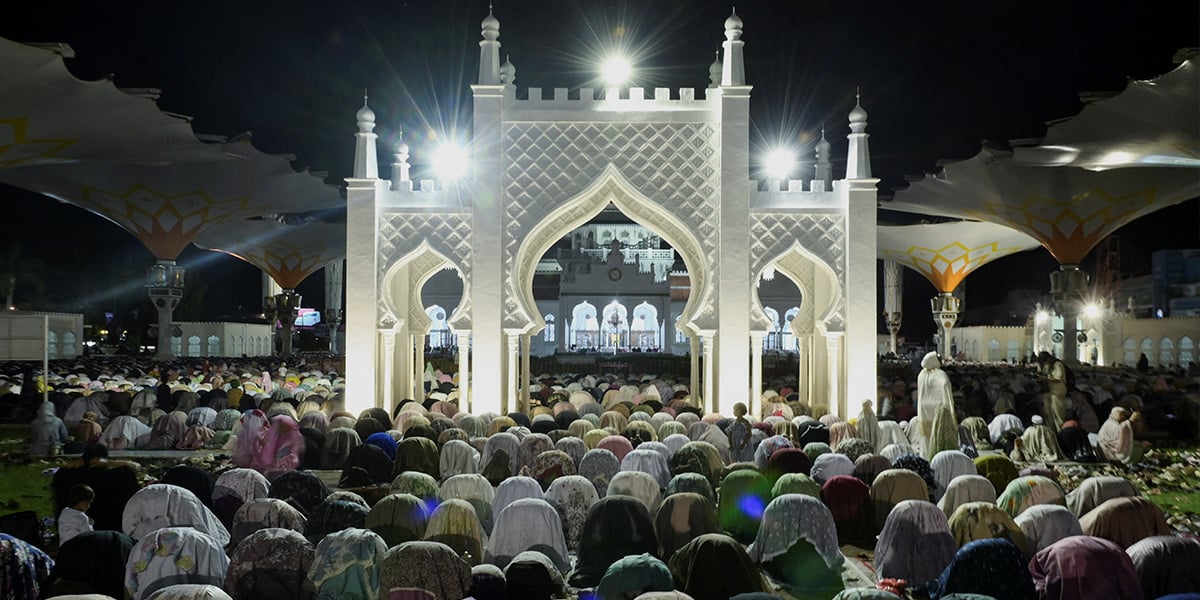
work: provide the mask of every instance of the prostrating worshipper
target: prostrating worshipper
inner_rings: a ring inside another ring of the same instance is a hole
[[[423,539],[429,541],[441,543],[451,548],[471,566],[482,562],[485,548],[488,543],[488,538],[474,508],[464,500],[450,499],[440,503],[430,516]]]
[[[1059,462],[1065,460],[1062,451],[1059,447],[1056,432],[1043,423],[1042,416],[1034,415],[1031,419],[1033,424],[1024,431],[1020,439],[1020,445],[1021,457],[1014,457],[1014,459],[1026,462]]]
[[[380,573],[381,561],[389,549],[383,539],[372,531],[361,529],[348,529],[327,535],[316,547],[315,554],[308,576],[316,589],[318,598],[335,598],[351,600],[380,600]]]
[[[363,444],[352,449],[344,462],[338,485],[344,488],[352,488],[367,487],[390,482],[392,478],[393,462],[379,446],[372,444]]]
[[[1082,427],[1074,420],[1069,420],[1064,424],[1064,428],[1056,435],[1059,446],[1067,460],[1083,463],[1094,463],[1100,460],[1094,448],[1091,443],[1088,431]]]
[[[623,495],[635,498],[645,504],[649,513],[654,514],[658,509],[662,499],[661,494],[662,488],[656,480],[646,473],[635,471],[623,471],[615,475],[609,485],[607,496]]]
[[[884,527],[885,523],[893,509],[904,501],[911,500],[929,501],[930,497],[927,485],[920,475],[906,469],[888,469],[878,475],[870,487],[870,491],[876,528],[880,529]]]
[[[431,541],[412,541],[390,548],[379,563],[381,596],[388,598],[406,598],[400,592],[411,590],[428,592],[421,596],[407,596],[428,598],[432,600],[462,600],[469,592],[471,580],[471,566],[451,548],[444,544]]]
[[[991,538],[999,538],[1009,540],[1027,556],[1033,556],[1032,547],[1023,532],[1009,515],[994,504],[983,502],[974,502],[960,505],[949,519],[950,529],[958,546],[963,546],[972,541]]]
[[[597,448],[588,451],[581,460],[578,469],[579,475],[589,480],[593,484],[600,498],[606,497],[609,482],[620,470],[620,460],[609,450]],[[679,456],[678,451],[675,456]]]
[[[718,491],[718,522],[724,531],[739,542],[750,543],[755,539],[763,511],[771,498],[771,488],[764,475],[752,470],[739,470],[730,473],[724,478]]]
[[[899,503],[887,517],[875,547],[874,564],[878,578],[902,579],[911,582],[923,582],[935,579],[952,560],[958,547],[952,534],[945,514],[929,501],[910,500]]]
[[[566,586],[561,572],[553,562],[543,553],[535,551],[525,551],[515,556],[504,570],[503,575],[506,585],[506,594],[508,599],[551,600],[561,597],[566,593]]]
[[[54,403],[49,402],[43,402],[39,404],[37,415],[30,424],[31,440],[30,453],[36,456],[50,455],[56,448],[60,450],[63,444],[67,443],[70,436],[63,420],[56,415]]]
[[[832,513],[820,500],[802,494],[787,494],[772,500],[763,513],[762,523],[755,540],[746,550],[750,558],[763,566],[764,571],[774,579],[783,583],[794,593],[805,598],[830,599],[843,589],[841,570],[844,558],[839,549],[837,531]],[[848,478],[861,485],[857,480]]]
[[[961,594],[976,594],[985,595],[996,600],[1033,600],[1037,595],[1027,564],[1026,556],[1010,541],[1003,539],[983,539],[968,543],[958,550],[954,558],[934,583],[928,587],[929,597],[935,600]]]
[[[1125,549],[1141,540],[1148,537],[1171,534],[1171,530],[1161,509],[1149,499],[1139,496],[1114,498],[1106,501],[1080,518],[1080,525],[1084,534],[1109,540]]]
[[[242,540],[231,553],[228,571],[223,586],[234,600],[311,600],[315,594],[315,587],[307,576],[315,556],[315,548],[304,536],[294,531],[273,528],[258,531]]]
[[[52,582],[48,588],[48,595],[99,593],[116,598],[124,598],[124,570],[135,541],[127,535],[114,531],[91,531],[76,536],[59,546],[52,574]]]
[[[276,474],[292,471],[299,467],[301,456],[305,450],[305,444],[304,437],[300,434],[298,422],[291,416],[285,414],[272,417],[270,421],[271,425],[265,436],[254,466],[270,479]]]
[[[1067,494],[1066,500],[1067,506],[1077,517],[1081,518],[1095,508],[1111,498],[1140,496],[1140,493],[1131,481],[1122,477],[1106,476],[1094,476],[1086,479],[1074,490]]]
[[[227,528],[231,527],[234,515],[241,506],[247,502],[259,498],[267,498],[269,491],[270,485],[265,476],[251,469],[236,468],[224,472],[216,479],[212,493],[214,512]]]
[[[1004,491],[1012,480],[1019,476],[1018,471],[1012,461],[1006,456],[996,454],[981,456],[974,461],[978,474],[991,481],[998,495]]]
[[[220,586],[224,583],[229,565],[229,560],[222,548],[224,542],[220,542],[196,529],[186,526],[158,528],[146,533],[133,548],[128,559],[125,570],[125,587],[130,600],[147,600],[153,593],[166,586],[182,583]]]
[[[186,433],[186,413],[175,411],[158,418],[154,423],[149,434],[142,437],[135,441],[135,447],[139,449],[154,450],[174,450],[181,441]]]
[[[296,508],[281,500],[272,498],[259,498],[248,501],[239,508],[233,518],[230,534],[230,545],[235,547],[245,538],[258,531],[269,528],[286,529],[299,532],[304,532],[307,522],[307,517]]]
[[[547,555],[561,572],[570,568],[569,557],[559,515],[549,503],[539,498],[523,498],[508,505],[496,515],[496,522],[484,553],[484,561],[503,568],[518,554],[527,550],[535,550]]]
[[[1129,419],[1129,411],[1125,408],[1117,406],[1112,409],[1109,417],[1101,427],[1098,436],[1098,445],[1107,460],[1122,463],[1126,465],[1133,465],[1140,461],[1146,448],[1136,441],[1133,429]]]
[[[1043,351],[1038,354],[1037,360],[1040,381],[1046,384],[1046,393],[1044,403],[1043,413],[1049,421],[1048,425],[1056,432],[1062,429],[1063,423],[1069,418],[1067,413],[1072,403],[1067,399],[1068,387],[1067,366],[1048,352]]]
[[[336,500],[331,496],[318,504],[312,511],[305,526],[305,535],[311,542],[318,543],[327,534],[349,528],[364,528],[369,510],[365,503],[360,504],[352,501]]]
[[[238,431],[236,444],[232,459],[234,465],[241,468],[251,468],[262,471],[256,466],[260,456],[263,444],[269,428],[269,421],[261,410],[255,409],[244,414],[241,420],[241,427]]]
[[[136,492],[126,505],[122,520],[122,530],[136,540],[140,540],[148,534],[156,530],[168,527],[190,527],[209,536],[222,547],[230,542],[230,534],[211,511],[189,489],[167,484],[152,484]]]
[[[1015,518],[1026,510],[1036,505],[1051,504],[1062,506],[1066,505],[1065,494],[1059,484],[1055,481],[1043,476],[1032,475],[1019,477],[1008,484],[1005,489],[997,498],[996,504],[1011,516]]]
[[[717,523],[715,509],[711,501],[703,495],[689,492],[681,492],[668,495],[654,517],[654,526],[659,547],[657,555],[668,561],[676,550],[702,534],[719,533],[720,529]]]
[[[650,554],[644,554],[627,556],[613,563],[598,584],[595,590],[596,600],[625,600],[634,598],[646,592],[668,592],[674,589],[672,574],[667,564]]]
[[[876,533],[869,487],[855,476],[837,476],[830,479],[822,486],[820,498],[829,509],[835,522],[840,543],[867,546],[874,541]]]
[[[326,443],[322,453],[321,468],[330,470],[342,468],[352,450],[362,444],[358,434],[354,429],[346,427],[331,427],[326,436]]]
[[[696,600],[727,600],[743,593],[764,592],[766,585],[756,566],[739,543],[732,538],[721,534],[705,534],[696,538],[675,552],[668,562],[677,589],[691,596]]]
[[[211,474],[203,469],[190,465],[178,465],[167,470],[161,479],[161,483],[173,485],[189,490],[198,498],[203,505],[211,510],[215,508],[213,497],[215,489],[215,481]]]
[[[704,496],[715,508],[716,500],[716,495],[711,484],[707,478],[697,473],[686,472],[673,476],[664,493],[668,496],[679,493],[696,493]]]
[[[942,369],[936,352],[928,352],[921,362],[922,371],[918,374],[918,415],[921,419],[920,432],[925,444],[924,456],[928,459],[944,450],[958,450],[958,425],[955,413],[953,392],[949,378]]]
[[[292,504],[307,515],[329,494],[329,490],[325,483],[315,474],[307,471],[288,471],[278,476],[271,484],[270,497],[280,499]]]
[[[133,447],[136,440],[140,437],[149,433],[151,428],[130,415],[119,415],[112,420],[102,433],[98,442],[105,445],[111,450],[124,450]]]
[[[596,586],[610,565],[625,556],[656,552],[658,544],[654,534],[654,525],[643,503],[633,498],[622,496],[604,497],[592,506],[584,525],[576,561],[567,579],[570,586],[577,588],[590,588]]]
[[[572,552],[577,552],[588,513],[593,505],[599,501],[599,497],[593,485],[586,478],[576,475],[568,475],[554,480],[545,493],[545,500],[553,506],[562,519],[568,547]]]
[[[495,490],[483,476],[476,474],[460,474],[443,481],[439,489],[438,496],[440,501],[455,499],[465,501],[473,508],[479,521],[485,532],[490,532],[494,522],[492,507],[495,497]],[[591,488],[590,482],[587,487]]]
[[[1115,600],[1138,600],[1144,597],[1132,560],[1121,547],[1105,539],[1083,535],[1065,538],[1038,552],[1028,565],[1039,598],[1052,598],[1066,600],[1092,600],[1101,598]]]
[[[1195,537],[1167,535],[1144,538],[1126,549],[1140,580],[1145,598],[1158,598],[1172,594],[1196,593],[1200,591],[1200,542]]]
[[[365,526],[380,537],[387,547],[394,547],[406,542],[423,539],[426,531],[431,510],[424,501],[410,494],[388,494],[372,507],[366,518]]]
[[[176,584],[164,587],[149,595],[148,600],[232,600],[234,599],[218,586],[202,584]],[[105,600],[85,598],[79,600]]]
[[[1078,519],[1064,506],[1053,504],[1041,504],[1030,507],[1014,518],[1015,523],[1020,527],[1036,553],[1062,539],[1070,536],[1083,534]]]
[[[855,462],[854,476],[860,479],[869,487],[880,473],[891,468],[891,461],[879,454],[867,454],[859,457]]]
[[[930,462],[930,467],[935,475],[936,484],[933,489],[934,501],[940,501],[946,492],[951,481],[958,477],[966,475],[977,475],[977,470],[972,459],[962,452],[957,450],[948,450],[937,453]]]

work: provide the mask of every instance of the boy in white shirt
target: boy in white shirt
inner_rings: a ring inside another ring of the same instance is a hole
[[[70,539],[82,533],[93,531],[93,521],[86,513],[95,497],[94,491],[88,485],[74,485],[70,490],[68,498],[69,506],[63,509],[58,519],[59,543],[60,547]]]

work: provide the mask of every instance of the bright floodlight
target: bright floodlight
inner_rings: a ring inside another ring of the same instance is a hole
[[[1049,313],[1045,311],[1038,311],[1036,314],[1036,319],[1038,323],[1043,323],[1050,319]]]
[[[793,152],[786,149],[775,149],[768,152],[765,158],[764,165],[768,178],[776,180],[783,180],[788,179],[795,166],[796,160]]]
[[[606,84],[610,86],[619,86],[627,82],[630,78],[632,74],[632,65],[624,56],[612,56],[605,60],[601,68],[601,75]]]
[[[469,162],[467,150],[456,143],[450,142],[439,146],[432,156],[432,167],[436,177],[444,181],[455,181],[466,174]]]
[[[1101,316],[1102,311],[1100,305],[1088,303],[1084,308],[1084,316],[1089,319],[1095,319]]]

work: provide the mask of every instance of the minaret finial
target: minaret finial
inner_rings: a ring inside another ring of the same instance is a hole
[[[741,86],[746,85],[743,52],[744,43],[742,39],[744,23],[734,9],[724,23],[726,41],[723,44],[724,54],[722,64],[722,73],[721,86]]]
[[[870,157],[866,132],[868,115],[860,102],[861,98],[860,89],[856,87],[856,103],[849,115],[850,134],[847,161],[847,179],[864,179],[871,178],[871,172]]]

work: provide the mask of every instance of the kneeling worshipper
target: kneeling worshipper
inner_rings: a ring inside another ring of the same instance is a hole
[[[1129,411],[1121,407],[1114,407],[1111,411],[1109,417],[1101,427],[1098,436],[1098,445],[1107,460],[1132,465],[1140,461],[1145,448],[1135,440],[1134,431],[1129,420]]]
[[[1138,577],[1129,555],[1119,546],[1107,540],[1086,535],[1065,538],[1036,553],[1028,565],[1039,598],[1052,598],[1066,600],[1090,600],[1094,599],[1135,600],[1144,598]]]
[[[1008,539],[981,539],[969,543],[960,548],[939,578],[928,587],[929,597],[933,599],[956,597],[960,594],[977,594],[1000,600],[1031,600],[1036,597],[1036,591],[1030,574],[1025,555]]]
[[[1013,459],[1028,462],[1060,462],[1066,460],[1059,446],[1056,433],[1049,426],[1045,425],[1041,416],[1036,415],[1032,416],[1032,425],[1025,430],[1020,439],[1022,457]]]
[[[754,563],[736,540],[723,534],[706,534],[698,537],[679,549],[668,562],[675,582],[675,588],[691,596],[696,600],[727,600],[743,593],[765,592],[766,584]]]
[[[764,511],[757,537],[746,553],[774,579],[781,582],[800,597],[825,600],[830,599],[844,588],[840,572],[845,558],[839,550],[837,532],[833,516],[828,508],[818,499],[803,494],[786,494],[771,501]],[[861,485],[856,479],[848,478]]]
[[[945,514],[936,506],[927,501],[910,500],[899,503],[887,516],[875,548],[874,562],[878,579],[903,579],[910,582],[923,582],[935,579],[954,558],[957,546]]]

